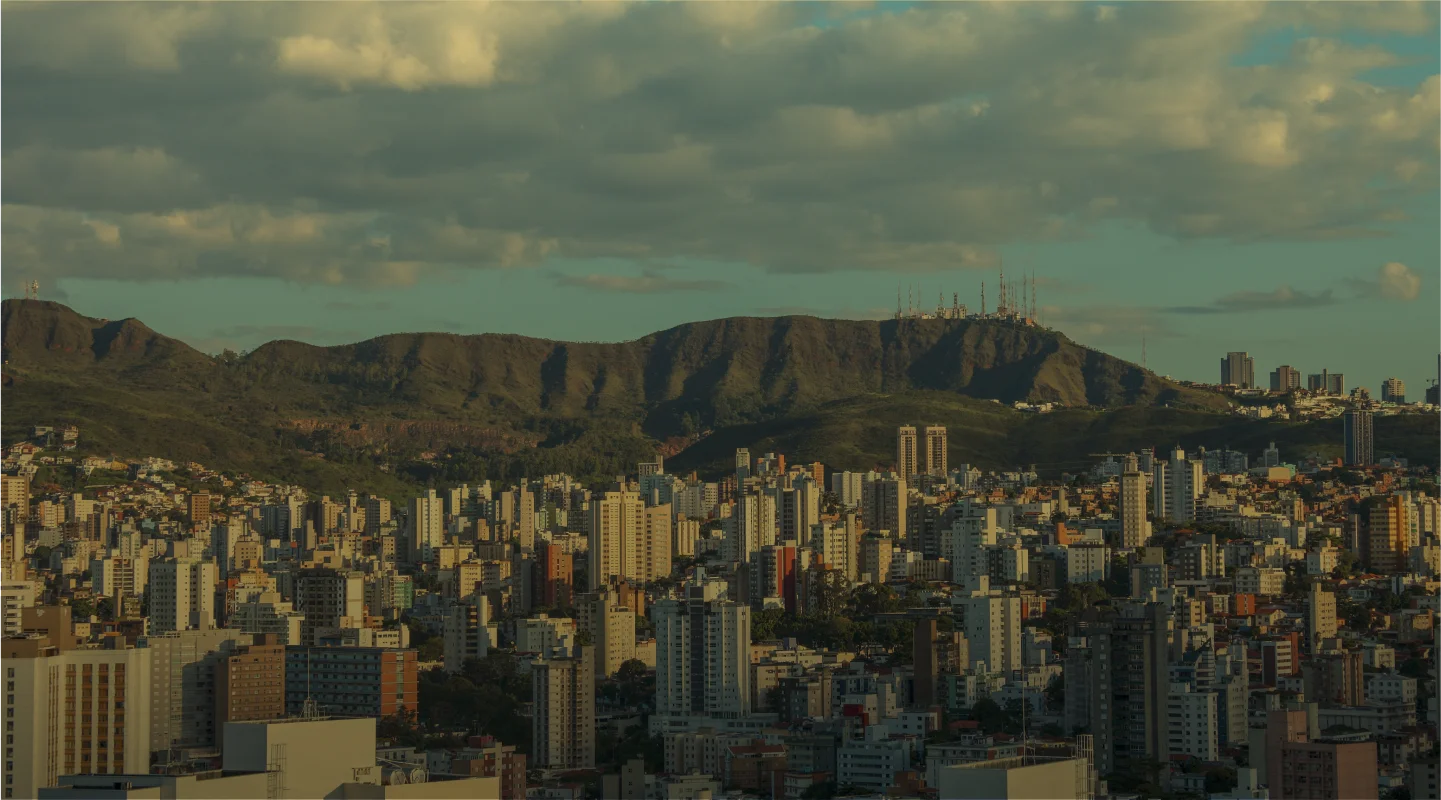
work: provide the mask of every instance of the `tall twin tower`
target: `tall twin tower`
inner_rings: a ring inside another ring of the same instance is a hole
[[[921,475],[926,475],[944,478],[947,474],[947,451],[948,447],[947,430],[944,426],[928,426],[923,428],[924,442],[924,450],[919,452],[919,442],[916,426],[900,426],[897,432],[897,472],[907,479]],[[920,463],[923,452],[924,464]]]

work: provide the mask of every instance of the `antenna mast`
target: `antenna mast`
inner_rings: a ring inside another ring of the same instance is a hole
[[[24,298],[27,300],[39,300],[38,296],[39,286],[38,281],[32,279],[24,284]]]
[[[986,314],[985,285],[984,281],[981,281],[981,315],[983,318]]]

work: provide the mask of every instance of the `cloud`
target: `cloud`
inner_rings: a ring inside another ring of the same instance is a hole
[[[1424,37],[1435,31],[1436,6],[1428,3],[1112,4],[925,4],[877,13],[805,4],[707,3],[10,4],[0,38],[5,121],[3,259],[7,268],[41,276],[158,280],[255,275],[313,284],[404,285],[456,270],[534,268],[552,259],[621,258],[648,263],[685,258],[804,273],[852,270],[927,272],[993,267],[1002,245],[1084,235],[1097,224],[1121,221],[1180,239],[1293,241],[1383,235],[1416,199],[1436,196],[1441,77],[1405,87],[1376,82],[1378,69],[1407,63],[1397,52],[1340,38],[1355,30]],[[1311,36],[1266,64],[1245,58],[1267,34],[1299,30]]]
[[[1422,281],[1421,276],[1401,262],[1388,262],[1379,268],[1375,278],[1369,279],[1353,279],[1347,282],[1358,296],[1378,298],[1403,302],[1410,302],[1419,299]]]
[[[327,310],[350,312],[374,312],[387,311],[392,308],[392,304],[387,301],[362,302],[334,301],[324,304]]]
[[[1383,298],[1409,302],[1417,299],[1420,293],[1421,277],[1404,264],[1397,262],[1389,262],[1382,266],[1378,280],[1379,292]]]
[[[1269,292],[1245,291],[1225,295],[1208,305],[1171,307],[1164,310],[1170,313],[1187,314],[1212,314],[1316,308],[1337,304],[1338,300],[1330,289],[1310,293],[1293,289],[1289,286],[1281,286]]]
[[[1143,337],[1149,339],[1173,338],[1179,334],[1154,309],[1116,305],[1104,305],[1064,307],[1046,305],[1039,309],[1040,319],[1046,326],[1063,331],[1077,341],[1094,345],[1139,345]]]
[[[555,273],[553,278],[557,286],[579,288],[609,292],[643,294],[694,291],[710,291],[730,288],[731,284],[722,281],[708,280],[679,279],[666,277],[657,270],[646,270],[637,276],[600,274],[570,275]]]

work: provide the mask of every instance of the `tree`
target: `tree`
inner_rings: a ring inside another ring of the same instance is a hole
[[[752,614],[751,633],[751,642],[762,642],[771,640],[776,638],[777,626],[782,622],[786,615],[785,611],[781,609],[765,609]]]
[[[70,603],[72,618],[77,621],[88,621],[95,611],[95,608],[92,600],[88,598],[76,598]]]

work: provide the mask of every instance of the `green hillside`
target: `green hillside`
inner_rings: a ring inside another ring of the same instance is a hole
[[[93,320],[55,302],[8,300],[3,304],[3,431],[6,444],[27,436],[32,425],[78,424],[85,451],[126,456],[151,455],[188,460],[332,491],[349,487],[397,492],[405,485],[568,472],[587,479],[614,476],[660,450],[679,468],[721,471],[738,445],[852,469],[891,463],[896,424],[947,424],[954,463],[1076,470],[1091,452],[1151,446],[1231,446],[1257,453],[1267,440],[1328,454],[1340,443],[1339,423],[1258,423],[1227,415],[1225,397],[1176,385],[1132,364],[1076,344],[1056,331],[1000,322],[928,320],[848,321],[802,317],[725,319],[688,324],[623,343],[564,343],[510,335],[394,334],[336,348],[274,341],[241,358],[211,358],[134,320]],[[1435,462],[1435,420],[1378,420],[1378,453],[1388,449]],[[1012,401],[1055,402],[1068,408],[1045,416],[1010,409]]]

